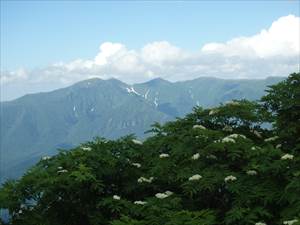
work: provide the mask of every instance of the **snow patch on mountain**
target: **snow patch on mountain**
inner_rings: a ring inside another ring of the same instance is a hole
[[[148,89],[144,96],[145,99],[149,98],[148,97],[148,95],[150,91],[150,89]]]
[[[154,103],[157,108],[158,105],[157,100],[159,99],[156,97],[155,96]]]
[[[133,93],[139,96],[141,96],[141,94],[135,91],[136,90],[132,87],[128,88],[127,86],[126,88],[127,92],[129,93]]]

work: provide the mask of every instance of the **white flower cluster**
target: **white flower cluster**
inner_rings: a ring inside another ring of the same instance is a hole
[[[51,159],[51,157],[49,156],[46,156],[42,157],[42,160],[46,161],[47,160]]]
[[[116,200],[120,200],[121,198],[121,197],[117,195],[113,195],[113,199]]]
[[[261,133],[255,130],[251,130],[251,131],[256,137],[261,138],[262,138],[262,137]]]
[[[91,151],[93,149],[90,147],[82,147],[80,148],[84,151]]]
[[[282,156],[281,159],[282,160],[292,160],[294,157],[294,155],[290,154],[286,154]]]
[[[232,134],[228,136],[224,138],[223,138],[221,142],[223,143],[227,143],[231,142],[232,143],[236,143],[235,139],[240,138],[246,139],[246,136],[245,135],[237,134]]]
[[[259,222],[255,223],[255,225],[267,225],[267,224],[262,222]]]
[[[229,101],[225,103],[228,105],[240,105],[240,103],[236,101]]]
[[[132,139],[132,142],[135,144],[140,145],[144,144],[140,141],[135,139]]]
[[[149,178],[141,177],[136,181],[139,183],[144,183],[142,182],[148,183],[152,183],[152,182],[154,178],[152,177]]]
[[[280,137],[277,136],[273,136],[275,137],[271,137],[264,140],[266,142],[271,142],[276,140]]]
[[[219,110],[217,109],[212,109],[211,111],[210,109],[209,115],[213,115],[219,112]]]
[[[298,222],[298,220],[297,219],[293,219],[295,220],[283,221],[283,224],[286,225],[293,225],[293,224]]]
[[[245,135],[237,134],[232,134],[226,137],[230,138],[234,138],[235,139],[240,137],[241,138],[246,139],[246,136]]]
[[[228,137],[226,137],[222,139],[222,143],[231,143],[229,142],[234,143],[237,142],[232,138]]]
[[[135,201],[134,204],[140,205],[144,205],[148,203],[144,201]]]
[[[172,195],[174,193],[170,191],[167,191],[163,193],[159,193],[155,194],[155,197],[161,199],[167,198],[168,197]]]
[[[202,176],[198,174],[196,174],[190,177],[189,178],[188,180],[190,181],[194,181],[199,180],[203,177]]]
[[[141,166],[141,164],[139,163],[132,163],[132,165],[138,168],[142,167]]]
[[[194,154],[191,158],[193,159],[191,160],[195,160],[199,159],[200,155],[201,154],[198,153]]]
[[[223,129],[223,131],[232,132],[233,130],[233,128],[231,126],[227,125],[225,125]]]
[[[249,170],[246,172],[248,175],[253,175],[251,176],[257,175],[257,171],[253,170]]]
[[[235,176],[231,175],[230,175],[224,178],[225,183],[226,182],[238,180],[237,179]]]
[[[193,129],[198,129],[205,130],[207,128],[202,125],[195,125],[194,124]]]
[[[163,153],[159,155],[159,158],[168,158],[169,156],[169,154]]]
[[[62,170],[58,170],[57,173],[67,173],[69,171],[65,169],[60,169]]]

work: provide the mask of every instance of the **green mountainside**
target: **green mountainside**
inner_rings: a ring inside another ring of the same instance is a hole
[[[1,102],[1,165],[0,172],[2,181],[8,177],[16,177],[20,175],[43,156],[55,154],[59,148],[68,149],[97,136],[113,139],[129,134],[134,133],[140,138],[145,138],[144,132],[150,129],[151,124],[158,122],[162,123],[183,116],[197,106],[210,107],[234,99],[247,99],[252,100],[260,98],[267,86],[278,82],[284,78],[268,78],[264,80],[225,80],[214,78],[201,78],[193,80],[172,83],[162,79],[156,79],[140,84],[129,85],[115,79],[104,80],[98,79],[92,79],[80,82],[72,86],[50,92],[27,95],[16,100],[7,102]]]

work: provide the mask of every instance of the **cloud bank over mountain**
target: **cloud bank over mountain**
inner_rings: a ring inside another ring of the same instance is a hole
[[[235,38],[224,43],[208,43],[192,52],[185,50],[166,41],[157,41],[147,44],[140,49],[128,49],[123,43],[117,43],[105,42],[100,45],[98,54],[92,59],[79,59],[69,62],[61,62],[55,63],[44,68],[29,70],[22,68],[16,71],[1,71],[1,79],[2,99],[10,99],[31,92],[45,91],[66,86],[78,81],[94,77],[105,79],[113,77],[129,83],[143,82],[156,77],[161,77],[168,80],[173,81],[192,79],[202,76],[212,76],[222,78],[263,78],[269,76],[283,76],[295,71],[299,71],[299,65],[300,49],[299,45],[300,35],[300,18],[293,15],[289,15],[280,18],[273,22],[269,28],[263,30],[252,36]]]

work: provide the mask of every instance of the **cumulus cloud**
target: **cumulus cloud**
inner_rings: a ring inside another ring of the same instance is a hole
[[[129,83],[143,82],[156,77],[161,77],[173,81],[192,79],[203,76],[211,76],[223,78],[263,78],[269,76],[284,76],[292,72],[299,71],[299,66],[300,48],[299,44],[300,34],[300,18],[293,15],[289,15],[280,18],[272,23],[270,27],[261,31],[253,36],[235,38],[224,43],[208,43],[203,46],[194,52],[189,52],[166,41],[160,41],[149,43],[140,49],[128,49],[123,43],[117,43],[105,42],[100,45],[98,54],[93,59],[77,59],[68,63],[61,62],[52,64],[45,68],[37,69],[29,71],[22,69],[15,71],[1,71],[1,77],[2,99],[17,97],[28,92],[45,91],[66,86],[78,81],[94,77],[105,79],[113,77]],[[17,87],[22,87],[19,92],[12,91]],[[12,93],[17,96],[8,96]]]
[[[217,53],[222,54],[226,56],[238,56],[255,57],[266,58],[274,56],[295,56],[299,55],[300,48],[299,46],[300,18],[293,15],[288,16],[279,18],[279,19],[272,23],[271,27],[267,30],[262,30],[260,33],[250,37],[239,37],[229,41],[226,43],[208,43],[202,47],[202,52],[211,53]]]

